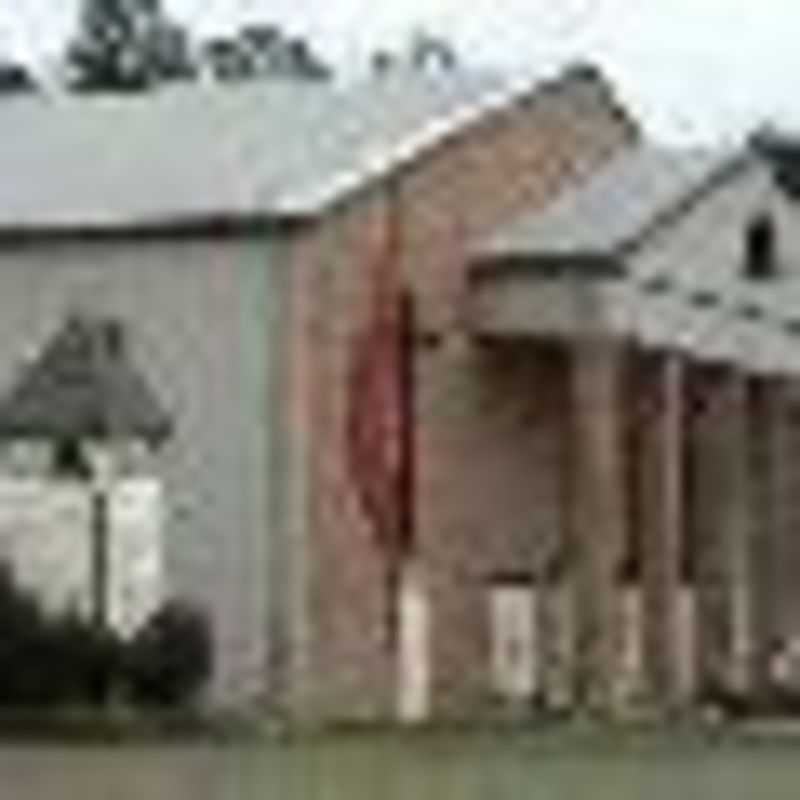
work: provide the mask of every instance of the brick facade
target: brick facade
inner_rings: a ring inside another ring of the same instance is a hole
[[[347,459],[348,378],[355,336],[369,320],[370,276],[388,226],[398,234],[401,268],[414,295],[419,323],[415,340],[415,540],[413,574],[428,603],[429,715],[438,719],[485,717],[498,707],[491,674],[490,588],[499,580],[527,581],[537,590],[538,698],[554,706],[570,700],[607,711],[642,699],[663,709],[685,708],[713,684],[756,688],[764,683],[771,641],[785,629],[797,555],[790,541],[800,469],[796,386],[784,380],[750,378],[730,366],[696,363],[688,353],[637,350],[628,342],[593,337],[556,341],[529,335],[476,338],[467,331],[469,248],[519,211],[544,204],[638,138],[595,74],[578,70],[457,132],[395,171],[345,199],[291,241],[292,310],[287,401],[296,449],[291,548],[295,567],[286,581],[292,596],[286,702],[291,713],[318,719],[384,719],[396,716],[398,660],[388,638],[384,557],[357,501]]]
[[[563,395],[567,386],[562,360],[546,348],[504,346],[502,353],[489,353],[463,334],[468,247],[517,210],[548,201],[559,188],[575,181],[637,135],[615,105],[606,86],[594,73],[578,70],[457,133],[384,179],[345,200],[292,244],[294,315],[291,396],[303,452],[309,454],[303,475],[309,489],[300,502],[295,523],[303,538],[301,582],[294,590],[295,648],[294,660],[305,665],[293,674],[292,708],[318,717],[377,718],[391,715],[394,704],[394,659],[386,643],[382,556],[356,501],[346,457],[347,374],[353,336],[368,316],[369,279],[376,239],[387,224],[399,225],[402,266],[417,300],[419,327],[414,366],[418,388],[416,430],[416,563],[431,606],[432,712],[438,716],[473,715],[489,701],[486,585],[492,574],[506,570],[535,570],[563,526]]]

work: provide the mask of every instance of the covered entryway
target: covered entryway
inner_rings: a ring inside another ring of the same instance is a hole
[[[703,209],[686,200],[745,174],[746,165],[641,147],[626,153],[582,187],[558,199],[549,209],[526,214],[476,251],[471,273],[470,328],[475,343],[529,342],[532,360],[541,342],[558,340],[569,356],[562,432],[569,455],[552,467],[563,471],[563,540],[569,543],[569,557],[558,574],[573,600],[574,640],[570,693],[572,703],[605,713],[651,705],[664,709],[686,706],[717,692],[756,696],[765,682],[765,658],[777,621],[775,542],[789,531],[781,526],[781,476],[791,467],[780,447],[781,432],[790,422],[786,391],[800,372],[800,350],[790,309],[780,303],[780,289],[773,278],[778,266],[769,218],[757,207],[704,232],[722,242],[708,261],[692,262],[687,242]],[[546,634],[538,646],[552,652]]]

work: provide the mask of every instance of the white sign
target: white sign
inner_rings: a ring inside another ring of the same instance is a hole
[[[399,655],[398,674],[399,684],[398,713],[401,721],[409,723],[420,722],[427,718],[430,712],[430,628],[428,597],[421,582],[410,569],[404,576],[400,590],[399,615]]]
[[[20,586],[35,594],[47,611],[54,613],[69,610],[88,615],[91,605],[91,552],[89,534],[91,519],[91,498],[82,485],[68,482],[58,483],[32,479],[0,480],[0,559],[7,563]]]
[[[160,484],[155,480],[141,478],[118,483],[115,487],[109,503],[110,524],[109,535],[109,587],[108,612],[110,625],[125,636],[135,632],[161,604],[165,595],[162,545],[163,515],[163,496]]]
[[[491,588],[491,666],[494,690],[501,696],[509,700],[524,700],[532,698],[535,693],[538,675],[537,662],[537,635],[536,593],[532,586],[518,585],[498,585]]]
[[[644,672],[644,629],[642,592],[639,586],[623,586],[618,593],[618,604],[620,641],[619,664],[617,687],[620,700],[623,704],[634,701],[643,688]]]
[[[20,586],[34,593],[49,613],[75,612],[87,618],[92,613],[93,521],[92,490],[81,482],[14,478],[0,481],[0,561],[6,561]],[[116,482],[110,494],[108,505],[108,611],[110,625],[124,635],[130,635],[160,606],[165,596],[162,535],[164,518],[163,492],[159,482],[147,477]]]

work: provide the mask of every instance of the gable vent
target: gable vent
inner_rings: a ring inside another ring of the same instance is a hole
[[[745,251],[744,274],[746,278],[753,280],[762,280],[772,278],[777,274],[776,237],[774,222],[770,215],[762,212],[751,219],[745,234]]]

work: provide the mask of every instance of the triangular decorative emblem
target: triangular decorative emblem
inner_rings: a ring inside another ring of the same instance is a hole
[[[131,361],[127,346],[124,326],[118,319],[71,315],[44,347],[39,357],[26,367],[11,390],[0,403],[0,438],[142,438],[155,446],[170,434],[171,422],[147,382]]]

